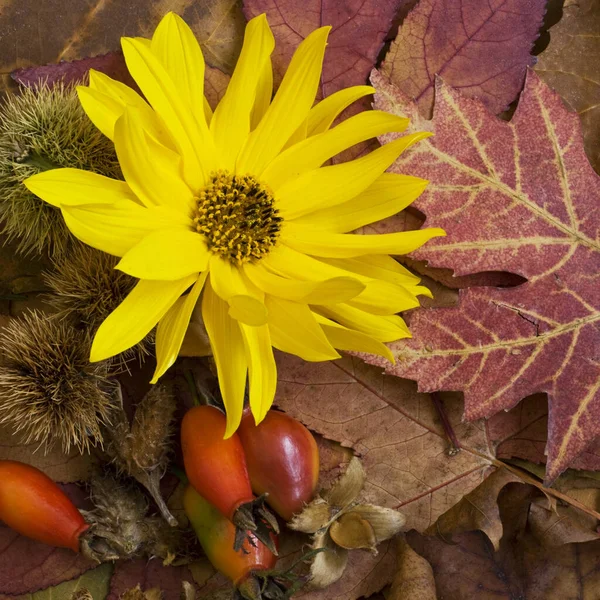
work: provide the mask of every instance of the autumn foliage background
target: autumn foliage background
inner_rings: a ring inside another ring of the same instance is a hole
[[[317,365],[280,355],[277,405],[320,435],[324,485],[332,481],[353,453],[361,458],[366,471],[365,501],[401,510],[407,518],[407,536],[382,544],[377,555],[354,551],[342,580],[327,589],[298,595],[309,600],[354,600],[383,590],[393,600],[525,598],[550,600],[557,598],[600,599],[600,309],[600,185],[600,3],[596,0],[315,0],[300,3],[289,0],[48,0],[3,0],[0,6],[1,92],[10,94],[41,79],[75,81],[93,67],[130,83],[118,48],[121,35],[149,35],[165,11],[175,10],[195,29],[208,63],[207,93],[214,107],[225,87],[239,51],[246,19],[265,11],[277,40],[274,69],[281,76],[297,44],[318,25],[332,24],[319,97],[370,80],[378,92],[348,112],[376,108],[411,118],[411,131],[432,131],[435,135],[404,154],[391,170],[429,179],[430,185],[413,208],[373,227],[380,233],[425,225],[444,227],[448,238],[432,242],[402,262],[423,276],[435,299],[407,315],[414,338],[391,345],[398,361],[393,368],[368,355]],[[87,587],[95,597],[115,599],[130,586],[161,587],[166,599],[178,598],[182,579],[196,583],[199,598],[209,598],[225,584],[206,561],[183,567],[163,567],[159,561],[139,560],[97,567],[70,553],[31,542],[0,525],[0,598],[68,598],[77,587]],[[0,307],[4,324],[30,307],[43,306],[42,262],[23,260],[9,244],[0,250]],[[0,457],[35,463],[84,504],[91,463],[89,456],[34,453],[6,428],[0,430]],[[152,364],[122,382],[130,405],[142,397]],[[168,479],[164,490],[174,511],[180,506],[180,488]],[[293,537],[281,552],[287,561],[299,551]],[[185,396],[181,366],[171,377]],[[364,144],[342,158],[353,158],[366,150]]]

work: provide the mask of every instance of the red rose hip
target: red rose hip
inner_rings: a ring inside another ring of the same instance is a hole
[[[249,409],[245,409],[238,432],[246,457],[246,462],[253,491],[257,494],[268,493],[267,502],[281,517],[288,521],[312,499],[316,490],[319,474],[319,451],[314,437],[303,424],[282,412],[271,410],[257,427]]]
[[[26,537],[54,546],[69,548],[76,552],[80,550],[80,537],[89,527],[76,507],[55,482],[37,468],[15,461],[0,461],[0,519],[8,526]]]

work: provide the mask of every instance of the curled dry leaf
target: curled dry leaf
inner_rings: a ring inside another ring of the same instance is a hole
[[[600,542],[566,544],[556,547],[544,547],[525,529],[520,529],[502,541],[499,551],[495,553],[488,538],[481,532],[467,532],[453,535],[451,544],[435,538],[422,536],[416,532],[408,533],[407,538],[413,548],[431,564],[435,578],[436,588],[440,598],[476,598],[480,600],[496,600],[500,598],[525,598],[533,600],[562,600],[573,597],[574,589],[580,598],[595,600],[600,584]]]
[[[465,531],[480,530],[486,534],[492,543],[495,549],[498,549],[503,530],[498,503],[498,496],[504,487],[513,482],[522,482],[519,478],[507,471],[500,469],[491,474],[481,485],[465,496],[456,504],[438,518],[436,522],[426,533],[437,535],[443,540],[452,532],[456,533]]]
[[[407,172],[430,180],[430,185],[414,205],[427,215],[426,225],[443,227],[448,235],[415,253],[415,258],[428,260],[433,266],[453,269],[459,275],[495,270],[512,272],[528,279],[526,283],[510,289],[472,288],[461,291],[458,307],[413,311],[410,322],[413,339],[393,345],[397,363],[389,372],[418,380],[421,391],[447,389],[464,391],[466,418],[473,421],[512,407],[531,393],[545,392],[549,397],[548,480],[554,480],[600,433],[600,368],[598,362],[588,360],[600,343],[598,277],[600,270],[599,222],[600,180],[585,157],[578,117],[567,109],[559,97],[530,70],[518,107],[510,123],[497,119],[479,102],[468,98],[442,82],[437,83],[434,118],[427,122],[420,117],[415,104],[374,71],[372,79],[378,89],[376,107],[400,115],[413,117],[411,127],[436,133],[400,158],[393,167],[394,172]]]

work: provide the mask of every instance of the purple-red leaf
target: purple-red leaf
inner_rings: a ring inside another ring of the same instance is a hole
[[[0,594],[15,595],[32,593],[77,577],[86,571],[94,567],[94,563],[67,549],[60,549],[33,541],[20,535],[7,527],[0,525]]]
[[[139,585],[143,591],[154,588],[159,588],[163,593],[163,600],[179,600],[181,592],[181,581],[187,581],[193,584],[194,580],[191,570],[184,566],[164,566],[159,559],[136,559],[117,563],[112,578],[110,592],[106,600],[118,600],[124,592]]]
[[[501,113],[516,98],[522,87],[527,66],[534,65],[535,59],[529,54],[541,26],[547,0],[421,0],[406,18],[381,67],[382,73],[408,96],[415,99],[422,114],[429,117],[433,108],[435,76],[441,76],[448,83],[459,89],[468,96],[480,98],[493,113]]]
[[[524,397],[542,391],[549,397],[548,478],[556,478],[600,433],[600,200],[599,180],[585,156],[578,117],[531,71],[516,112],[510,124],[495,117],[478,101],[471,100],[444,83],[438,83],[433,121],[421,120],[415,104],[376,73],[372,76],[379,90],[376,107],[413,118],[412,128],[436,133],[398,160],[393,170],[425,178],[432,182],[415,206],[427,215],[426,225],[444,227],[449,237],[428,244],[414,256],[428,260],[433,266],[453,269],[458,275],[497,270],[516,273],[529,281],[512,289],[472,288],[462,291],[458,307],[416,311],[411,317],[412,341],[397,343],[394,348],[398,362],[391,371],[396,375],[418,379],[421,391],[456,390],[465,392],[465,414],[468,419],[487,417],[516,405]]]
[[[332,26],[324,61],[321,83],[320,96],[326,96],[345,87],[365,84],[384,42],[396,12],[406,0],[309,0],[303,3],[292,0],[244,0],[244,11],[248,19],[265,12],[276,39],[276,50],[273,57],[273,65],[276,77],[281,78],[298,44],[316,28],[327,25]]]

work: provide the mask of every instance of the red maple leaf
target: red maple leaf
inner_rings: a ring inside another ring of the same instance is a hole
[[[600,433],[600,180],[585,157],[579,120],[535,74],[530,71],[516,112],[510,123],[492,116],[480,101],[470,99],[437,80],[434,116],[430,122],[420,118],[416,105],[374,71],[372,80],[378,89],[376,108],[411,117],[413,130],[430,130],[436,134],[399,159],[393,170],[429,179],[431,184],[415,206],[427,215],[426,225],[445,228],[449,237],[429,244],[414,256],[463,275],[487,271],[506,271],[525,277],[527,282],[513,289],[471,288],[461,291],[458,307],[414,311],[410,321],[414,339],[393,346],[398,362],[391,370],[393,374],[418,380],[421,391],[454,390],[465,393],[465,417],[470,420],[489,416],[512,407],[529,394],[546,392],[549,404],[547,477],[551,480],[564,470]]]

